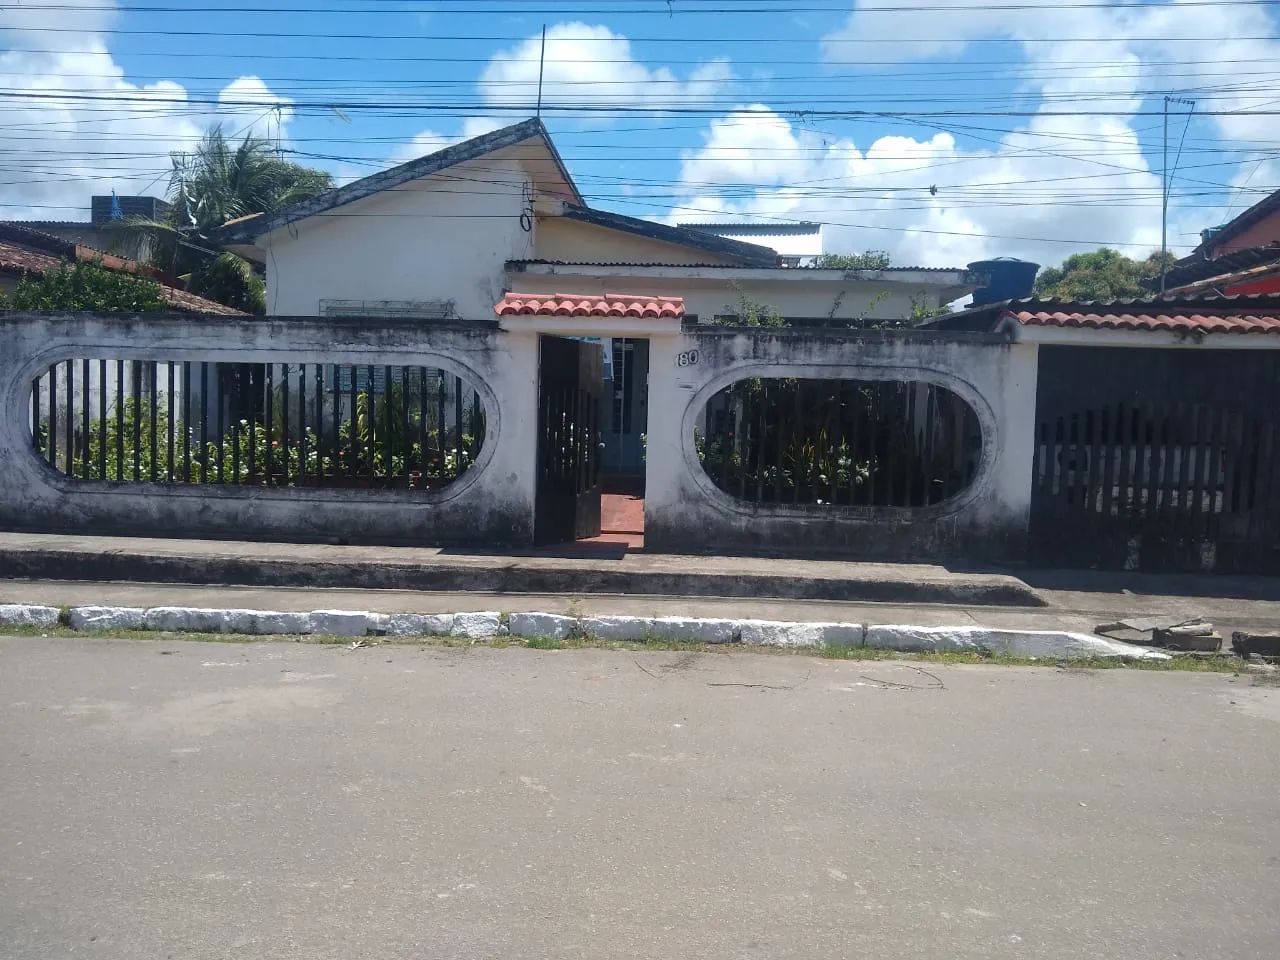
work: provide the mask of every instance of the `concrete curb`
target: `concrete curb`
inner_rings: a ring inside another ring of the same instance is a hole
[[[1091,635],[1066,631],[1026,631],[969,626],[953,627],[705,618],[610,616],[576,618],[544,613],[465,612],[452,614],[379,614],[366,611],[319,610],[308,613],[176,607],[134,608],[129,607],[85,606],[70,609],[67,621],[72,629],[86,631],[137,629],[162,631],[262,635],[397,636],[444,636],[483,640],[507,634],[524,639],[541,638],[563,640],[577,635],[605,641],[642,641],[652,639],[680,642],[800,648],[861,647],[908,652],[970,652],[1051,659],[1111,657],[1141,660],[1167,660],[1167,653]],[[48,606],[0,605],[0,626],[53,626],[59,622],[59,608]]]

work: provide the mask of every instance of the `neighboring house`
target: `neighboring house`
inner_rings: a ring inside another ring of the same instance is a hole
[[[24,276],[38,277],[66,263],[87,262],[97,263],[109,270],[128,273],[154,280],[160,284],[163,298],[175,311],[232,316],[245,316],[243,312],[178,288],[172,278],[168,278],[152,267],[81,244],[11,224],[0,224],[0,291],[12,291]]]
[[[743,225],[672,226],[591,208],[583,198],[540,120],[519,123],[387,170],[268,215],[254,215],[223,226],[224,246],[266,266],[268,314],[313,316],[368,315],[434,319],[492,320],[496,306],[508,293],[576,299],[618,294],[644,298],[682,298],[684,320],[734,322],[768,314],[799,322],[845,325],[855,321],[899,321],[962,297],[978,285],[967,269],[819,270],[793,267],[772,247],[739,239]],[[643,394],[649,368],[644,317],[620,338],[615,325],[584,316],[577,333],[604,339],[606,376],[614,381],[609,454],[614,470],[639,471],[646,420]],[[812,224],[799,224],[802,237],[812,236]],[[770,237],[786,233],[788,227],[770,227]]]
[[[1192,254],[1176,262],[1166,273],[1164,290],[1168,294],[1181,296],[1200,295],[1219,295],[1226,296],[1280,293],[1280,191],[1277,191],[1222,225],[1202,231],[1201,241]],[[1156,278],[1144,284],[1154,291],[1160,290],[1160,279]]]
[[[1029,526],[1030,560],[1046,564],[1156,570],[1195,569],[1251,572],[1280,570],[1280,296],[1198,296],[1104,302],[1078,302],[1033,298],[988,304],[935,319],[927,325],[936,330],[1000,335],[1013,351],[1031,351],[1035,357],[1034,406],[1027,396],[1027,415],[1034,411]]]
[[[1225,224],[1202,231],[1201,242],[1191,256],[1204,260],[1212,260],[1234,252],[1280,243],[1280,191],[1276,191],[1236,216]]]
[[[1168,270],[1165,279],[1166,294],[1179,296],[1202,295],[1217,295],[1226,296],[1280,293],[1280,241],[1272,245],[1240,249],[1206,260],[1192,256],[1179,261]],[[1145,284],[1153,289],[1159,289],[1159,278]]]
[[[125,254],[144,261],[148,258],[150,240],[144,236],[134,233],[125,236],[116,227],[121,221],[136,217],[162,221],[167,216],[170,204],[161,199],[149,196],[126,196],[98,195],[91,198],[89,221],[57,221],[41,220],[19,221],[0,221],[0,226],[11,226],[32,230],[100,251]]]

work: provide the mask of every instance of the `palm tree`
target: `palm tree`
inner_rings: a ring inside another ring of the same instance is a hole
[[[248,134],[238,143],[230,141],[219,124],[209,129],[191,153],[173,153],[168,200],[171,209],[165,219],[130,218],[119,229],[149,242],[151,264],[184,279],[190,292],[254,313],[265,313],[264,283],[251,263],[229,252],[218,250],[214,232],[229,220],[255,213],[269,213],[291,203],[316,196],[334,188],[329,174],[284,160],[268,141]]]

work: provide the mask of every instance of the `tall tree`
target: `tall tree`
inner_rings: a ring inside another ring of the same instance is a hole
[[[123,231],[151,238],[151,263],[184,278],[190,291],[250,312],[265,313],[264,284],[250,263],[233,254],[218,250],[214,232],[229,220],[256,213],[268,213],[299,200],[312,198],[333,188],[329,174],[284,160],[267,140],[247,135],[237,143],[228,139],[219,125],[209,129],[192,152],[172,154],[172,169],[167,199],[172,207],[164,221],[134,218],[122,225]]]
[[[1149,297],[1153,293],[1141,282],[1160,276],[1162,256],[1158,250],[1142,260],[1135,260],[1110,248],[1104,247],[1092,252],[1076,254],[1066,258],[1061,267],[1042,268],[1036,279],[1034,289],[1037,296],[1071,300],[1102,300]],[[1171,254],[1165,254],[1165,263],[1174,259]]]

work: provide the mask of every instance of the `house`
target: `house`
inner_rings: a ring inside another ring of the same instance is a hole
[[[642,311],[620,317],[587,309],[501,313],[503,326],[601,339],[613,403],[606,403],[609,472],[639,474],[647,419],[648,336],[684,322],[747,322],[765,314],[799,322],[847,326],[856,321],[899,321],[961,297],[978,285],[969,270],[902,267],[852,271],[804,268],[761,241],[795,232],[807,242],[815,236],[812,224],[770,226],[765,234],[742,225],[673,226],[593,208],[585,201],[541,121],[534,118],[449,147],[267,215],[255,215],[224,225],[220,238],[226,247],[265,266],[269,314],[489,320],[507,296],[579,303],[591,298],[680,299],[680,317]]]
[[[1167,293],[1181,296],[1208,295],[1225,296],[1280,293],[1280,191],[1276,191],[1221,226],[1203,230],[1201,242],[1189,256],[1178,261],[1166,272],[1163,289]],[[1145,285],[1154,291],[1161,289],[1158,277]]]
[[[1044,564],[1154,570],[1189,569],[1252,572],[1280,570],[1280,295],[1222,297],[1206,294],[1099,303],[1030,298],[983,305],[929,321],[928,327],[943,332],[1001,335],[1014,350],[1034,353],[1033,441],[1028,540],[1030,559]]]
[[[243,316],[243,312],[214,301],[197,296],[181,289],[173,278],[169,278],[153,268],[139,262],[104,252],[86,245],[13,224],[0,224],[0,291],[12,291],[24,276],[38,277],[67,263],[97,263],[107,269],[154,280],[160,284],[163,299],[177,312]]]
[[[91,199],[89,220],[30,220],[0,221],[0,225],[28,229],[100,251],[114,253],[126,254],[144,262],[149,258],[150,240],[146,236],[137,234],[122,235],[115,227],[122,221],[134,218],[162,221],[168,214],[171,205],[159,198],[150,196],[95,195]]]

